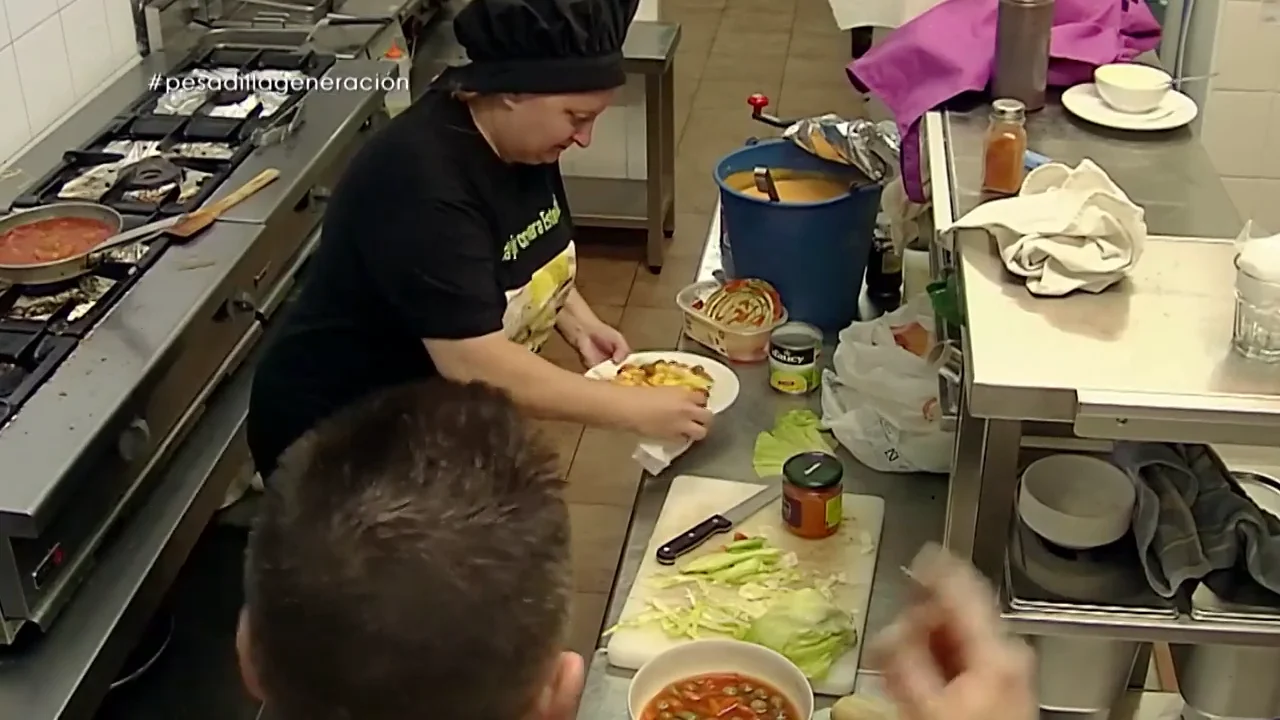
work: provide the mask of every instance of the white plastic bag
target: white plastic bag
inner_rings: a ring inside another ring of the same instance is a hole
[[[945,473],[950,472],[954,435],[942,429],[938,394],[938,372],[929,355],[935,340],[933,315],[927,296],[922,293],[897,310],[870,322],[855,322],[840,333],[831,369],[824,371],[822,389],[823,423],[855,458],[872,469],[883,472],[922,472]]]

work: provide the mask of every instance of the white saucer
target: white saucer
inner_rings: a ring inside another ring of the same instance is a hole
[[[1062,104],[1072,114],[1090,122],[1110,128],[1137,131],[1160,131],[1178,128],[1186,125],[1196,118],[1198,109],[1193,99],[1178,91],[1172,90],[1167,94],[1159,107],[1147,113],[1126,113],[1115,110],[1105,103],[1097,92],[1093,82],[1072,87],[1062,94]]]

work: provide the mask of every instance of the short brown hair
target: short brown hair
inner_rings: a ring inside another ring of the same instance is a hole
[[[281,720],[402,720],[413,716],[481,720],[511,720],[527,713],[563,644],[568,604],[568,517],[552,456],[535,441],[506,396],[484,385],[457,385],[441,380],[388,390],[322,424],[283,456],[279,469],[270,477],[248,552],[246,586],[251,656],[272,717]]]

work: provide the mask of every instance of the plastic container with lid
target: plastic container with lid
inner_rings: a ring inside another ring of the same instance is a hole
[[[720,287],[720,282],[712,280],[690,284],[677,294],[676,301],[684,314],[683,331],[685,335],[733,362],[760,362],[767,358],[770,337],[772,330],[788,321],[788,314],[785,307],[776,322],[756,328],[732,328],[718,322],[699,310],[695,305]]]
[[[843,466],[836,456],[821,452],[807,452],[792,457],[785,462],[783,468],[783,495],[782,510],[784,525],[794,534],[805,539],[822,539],[834,535],[838,530],[842,520]]]

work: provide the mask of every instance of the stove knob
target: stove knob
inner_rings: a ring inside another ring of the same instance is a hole
[[[148,423],[143,419],[135,417],[121,434],[118,440],[118,451],[122,459],[130,463],[141,457],[146,450],[151,440],[151,433]]]

